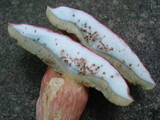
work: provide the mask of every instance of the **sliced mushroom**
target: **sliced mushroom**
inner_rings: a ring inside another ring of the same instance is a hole
[[[155,87],[155,84],[146,68],[144,66],[141,62],[138,57],[124,41],[123,39],[118,36],[114,33],[108,28],[86,12],[72,8],[61,6],[63,7],[52,8],[48,7],[46,13],[48,18],[52,25],[53,25],[62,30],[75,35],[79,39],[81,43],[87,46],[96,51],[96,53],[97,53],[102,56],[106,59],[131,83],[141,85],[141,87],[147,90],[151,89]]]
[[[117,70],[106,60],[89,49],[74,41],[68,37],[54,32],[45,28],[38,27],[30,25],[24,24],[9,24],[8,29],[10,36],[17,40],[19,45],[33,54],[37,55],[38,57],[48,65],[52,67],[57,71],[61,73],[65,76],[69,78],[69,77],[77,81],[77,82],[89,87],[93,87],[102,92],[104,95],[109,101],[118,105],[124,106],[129,104],[134,100],[130,97],[129,93],[129,89],[126,83]]]

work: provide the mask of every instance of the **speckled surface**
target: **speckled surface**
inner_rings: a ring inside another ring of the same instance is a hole
[[[130,86],[131,95],[135,98],[135,102],[127,107],[121,107],[113,105],[106,100],[101,93],[93,89],[90,89],[90,97],[86,108],[80,120],[156,120],[160,119],[160,92],[159,94],[160,86],[160,34],[160,0],[143,0],[139,1],[129,0],[80,0],[81,1],[73,0],[0,0],[0,120],[35,120],[35,109],[36,103],[39,93],[40,83],[46,67],[38,58],[19,47],[13,39],[11,39],[7,31],[7,22],[26,23],[46,27],[55,30],[48,21],[45,14],[46,6],[56,7],[63,5],[80,9],[87,11],[105,24],[124,39],[138,55],[141,60],[150,72],[157,85],[154,90],[146,91],[142,90],[139,86]]]

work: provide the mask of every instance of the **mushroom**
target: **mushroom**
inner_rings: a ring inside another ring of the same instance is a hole
[[[92,50],[87,48],[80,44],[74,41],[68,37],[64,35],[56,33],[48,29],[31,25],[25,24],[15,24],[11,23],[13,24],[9,24],[8,29],[10,36],[18,41],[18,45],[19,45],[25,49],[33,54],[37,55],[38,57],[48,65],[52,67],[56,71],[62,74],[66,78],[72,79],[76,81],[77,83],[82,84],[88,87],[93,87],[98,90],[102,92],[105,97],[111,102],[117,105],[125,106],[130,104],[134,100],[130,97],[129,93],[129,89],[125,81],[118,71],[105,59],[92,51]]]
[[[138,57],[125,42],[125,41],[114,33],[112,31],[89,14],[81,10],[79,10],[72,8],[62,6],[60,7],[54,8],[48,7],[46,13],[48,18],[52,25],[53,25],[62,30],[75,35],[82,44],[88,47],[93,50],[98,54],[102,56],[110,62],[123,76],[124,77],[131,83],[140,85],[141,87],[147,90],[151,89],[155,87],[155,84],[149,73],[142,63]]]
[[[79,120],[80,117],[86,105],[88,98],[88,90],[85,86],[78,84],[71,78],[69,78],[53,70],[53,68],[49,67],[48,68],[43,78],[41,85],[40,94],[39,98],[37,102],[36,111],[36,120]]]

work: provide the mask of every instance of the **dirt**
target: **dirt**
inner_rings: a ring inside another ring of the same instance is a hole
[[[42,77],[46,69],[46,65],[40,61],[37,57],[33,55],[16,45],[16,43],[9,35],[7,29],[7,22],[22,23],[26,23],[49,28],[53,30],[56,30],[48,21],[45,13],[47,5],[53,7],[57,7],[62,5],[84,10],[95,16],[100,21],[106,25],[116,33],[126,40],[126,41],[137,54],[141,60],[150,72],[157,85],[153,90],[147,91],[142,90],[139,86],[134,86],[130,85],[130,92],[135,100],[132,104],[126,107],[122,107],[114,105],[107,101],[100,92],[90,88],[90,94],[88,103],[84,112],[80,120],[156,120],[160,119],[160,47],[160,0],[141,0],[139,1],[129,0],[68,0],[0,0],[0,120],[35,120],[35,108],[37,99],[39,95],[39,91]]]

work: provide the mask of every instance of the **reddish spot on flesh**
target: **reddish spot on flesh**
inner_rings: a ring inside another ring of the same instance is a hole
[[[53,78],[62,78],[62,77],[59,73],[55,72],[52,68],[48,68],[43,78],[41,86],[40,95],[39,99],[37,103],[36,111],[36,115],[37,119],[35,120],[44,120],[45,118],[44,119],[45,112],[49,113],[48,114],[48,120],[52,120],[57,113],[59,112],[59,114],[61,118],[61,120],[79,120],[80,117],[86,105],[88,98],[88,89],[85,87],[76,83],[75,81],[68,78],[63,78],[64,79],[64,83],[60,88],[49,104],[50,105],[48,110],[49,111],[44,111],[43,95],[45,94],[45,89],[47,85],[51,80]],[[48,97],[47,95],[46,98]]]
[[[131,65],[133,64],[129,64],[129,67],[133,66]]]

